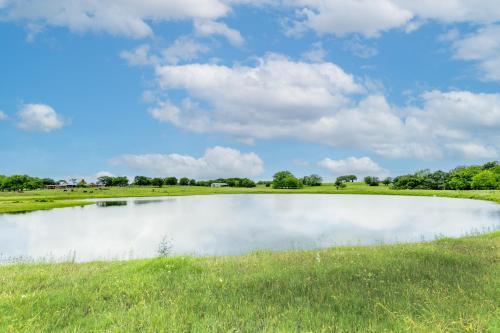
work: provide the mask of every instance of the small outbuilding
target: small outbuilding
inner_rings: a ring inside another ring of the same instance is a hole
[[[226,183],[213,183],[212,182],[211,187],[218,187],[216,188],[222,187],[226,187],[230,186]]]

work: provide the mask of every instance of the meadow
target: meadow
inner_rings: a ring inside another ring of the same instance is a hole
[[[139,261],[48,264],[20,264],[0,267],[0,331],[5,332],[299,332],[498,332],[500,328],[500,251],[500,231],[486,235],[456,239],[443,239],[428,243],[366,247],[340,247],[322,250],[278,253],[259,252],[237,257],[162,257]]]
[[[463,198],[487,200],[500,203],[500,190],[469,190],[465,191],[447,190],[395,190],[383,185],[377,186],[369,186],[363,183],[346,183],[347,187],[339,190],[332,184],[325,184],[321,186],[309,186],[299,189],[275,189],[261,185],[254,188],[216,188],[197,186],[165,186],[161,188],[155,187],[113,187],[102,189],[92,189],[78,188],[73,191],[55,190],[40,190],[26,191],[22,193],[10,192],[0,192],[0,213],[9,213],[76,206],[92,204],[88,201],[81,201],[82,199],[103,198],[164,196],[176,196],[222,194],[255,194],[278,193],[335,194],[399,195],[422,196],[436,196],[456,198]]]
[[[0,266],[0,332],[326,332],[500,332],[500,231],[456,239],[445,238],[423,243],[369,246],[365,247],[348,246],[306,251],[269,252],[261,251],[242,256],[206,257],[164,257],[142,260],[78,263],[20,263]],[[59,190],[42,190],[19,193],[0,192],[0,212],[12,212],[90,204],[82,199],[97,198],[256,193],[312,193],[440,196],[479,199],[500,202],[500,191],[457,191],[393,190],[385,186],[372,187],[359,183],[349,183],[345,189],[337,189],[332,185],[291,190],[277,190],[260,186],[251,189],[170,186],[161,188],[145,187],[112,188],[104,190],[77,189],[67,192]]]

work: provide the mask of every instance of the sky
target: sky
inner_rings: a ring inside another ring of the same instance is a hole
[[[187,176],[191,178],[244,177],[267,180],[278,170],[289,170],[300,176],[317,172],[328,181],[342,174],[393,176],[426,168],[448,170],[458,165],[477,164],[498,159],[500,148],[500,7],[497,0],[142,0],[0,0],[0,174],[28,174],[41,177],[94,179],[101,175]]]

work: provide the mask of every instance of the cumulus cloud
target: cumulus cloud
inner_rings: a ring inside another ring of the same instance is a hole
[[[279,138],[291,138],[339,147],[366,149],[384,157],[399,158],[437,159],[458,151],[454,145],[470,142],[489,147],[488,152],[499,150],[495,136],[500,126],[500,94],[479,94],[466,91],[430,91],[421,95],[414,106],[404,107],[390,105],[384,96],[374,92],[354,77],[332,63],[309,63],[294,61],[275,55],[259,59],[254,67],[236,65],[232,67],[209,64],[193,64],[174,66],[158,66],[156,70],[158,85],[167,92],[171,90],[183,90],[187,96],[182,102],[160,101],[149,110],[150,114],[160,121],[198,132],[225,132],[240,138],[266,139]]]
[[[348,158],[337,160],[333,160],[329,158],[326,158],[319,162],[318,161],[318,165],[329,170],[334,176],[339,176],[349,174],[354,174],[359,177],[370,176],[385,177],[389,175],[389,172],[378,164],[368,157],[363,157],[359,158],[353,157],[348,157]]]
[[[482,77],[487,80],[500,80],[500,25],[492,25],[478,30],[474,33],[462,38],[455,36],[452,45],[454,56],[457,59],[477,62]]]
[[[153,35],[153,30],[148,22],[153,22],[184,19],[214,19],[224,16],[230,9],[222,0],[147,0],[143,1],[129,0],[95,0],[91,1],[73,0],[6,0],[3,4],[2,15],[8,20],[19,20],[38,23],[49,26],[60,27],[65,27],[75,32],[85,32],[89,31],[102,32],[134,38],[141,38]]]
[[[62,128],[65,124],[61,116],[51,107],[47,105],[43,104],[23,104],[18,113],[19,121],[17,125],[21,129],[31,131],[50,132]]]
[[[224,37],[232,44],[236,46],[240,46],[244,43],[244,39],[241,35],[240,32],[227,26],[227,25],[223,23],[210,20],[196,20],[194,23],[196,33],[203,36],[220,35]]]
[[[8,117],[7,116],[4,112],[0,110],[0,121],[4,120]]]
[[[166,176],[187,177],[199,179],[206,179],[222,177],[254,177],[260,175],[263,171],[264,163],[260,157],[254,153],[243,153],[235,149],[217,146],[212,148],[207,149],[202,157],[197,158],[189,155],[171,154],[166,155],[162,154],[124,155],[113,159],[112,163],[116,165],[124,165],[130,168],[152,176]]]
[[[132,50],[125,50],[120,53],[120,57],[128,62],[129,65],[134,66],[154,66],[170,64],[175,65],[187,61],[191,61],[197,58],[202,54],[208,52],[209,48],[205,45],[189,37],[180,37],[174,41],[171,45],[155,52],[152,50],[150,45],[146,44],[141,45]]]
[[[386,31],[393,29],[404,29],[407,33],[416,29],[427,21],[431,20],[447,24],[467,22],[483,25],[500,21],[500,9],[496,0],[479,0],[475,1],[465,0],[442,1],[426,0],[421,1],[407,0],[282,0],[284,1],[271,3],[275,5],[283,4],[296,9],[297,16],[289,29],[294,33],[300,33],[307,29],[311,29],[321,34],[329,33],[341,36],[352,33],[360,34],[366,37],[376,37]]]

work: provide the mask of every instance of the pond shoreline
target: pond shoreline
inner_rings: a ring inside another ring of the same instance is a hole
[[[349,183],[345,189],[337,189],[331,183],[316,187],[306,187],[302,189],[290,190],[280,190],[259,186],[255,188],[215,188],[183,186],[173,186],[161,188],[145,187],[110,188],[109,190],[95,190],[93,194],[86,190],[77,189],[73,192],[64,192],[57,190],[46,190],[30,191],[22,193],[10,193],[4,192],[0,193],[0,213],[12,213],[89,205],[94,204],[90,200],[138,197],[160,197],[225,194],[348,194],[371,195],[420,196],[430,196],[482,200],[500,203],[500,190],[478,191],[479,190],[462,191],[440,190],[394,190],[385,186],[371,187],[361,183]]]

